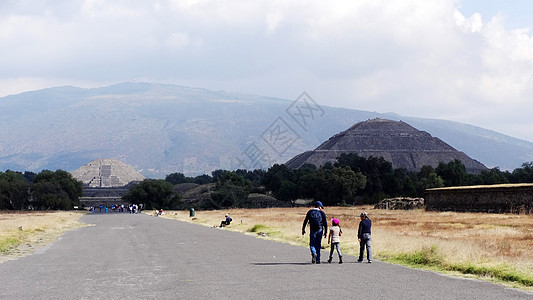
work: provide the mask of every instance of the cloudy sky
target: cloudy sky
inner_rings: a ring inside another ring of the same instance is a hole
[[[319,104],[381,112],[393,112],[407,116],[453,120],[487,128],[533,142],[533,32],[533,3],[528,0],[366,0],[316,1],[256,0],[252,1],[216,0],[107,1],[103,0],[0,0],[0,97],[46,87],[67,85],[94,87],[129,81],[167,83],[293,99],[306,90]]]

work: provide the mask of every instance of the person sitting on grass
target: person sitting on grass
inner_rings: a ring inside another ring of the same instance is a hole
[[[222,227],[220,228],[227,226],[228,224],[229,226],[232,220],[230,216],[229,218],[229,214],[226,214],[225,217],[226,217],[224,221],[221,221],[221,223],[219,227]]]

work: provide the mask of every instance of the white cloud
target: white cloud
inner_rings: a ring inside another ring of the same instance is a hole
[[[381,1],[375,0],[347,1],[310,1],[162,0],[154,2],[80,0],[61,3],[53,1],[36,4],[20,1],[0,3],[0,90],[3,95],[53,84],[94,85],[148,78],[153,80],[282,97],[292,99],[305,89],[323,104],[376,111],[391,111],[410,116],[443,118],[466,122],[532,140],[533,123],[524,111],[532,110],[533,39],[529,29],[506,29],[506,15],[500,14],[487,16],[475,12],[465,17],[456,0],[420,1]]]

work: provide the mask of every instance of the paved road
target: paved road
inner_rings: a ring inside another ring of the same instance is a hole
[[[316,265],[311,264],[308,249],[269,241],[233,232],[144,215],[114,214],[94,214],[82,217],[82,221],[94,225],[71,231],[57,241],[29,256],[0,264],[0,299],[222,299],[293,299],[316,298],[351,299],[357,298],[376,299],[533,299],[533,295],[480,281],[452,278],[425,271],[413,270],[381,262],[357,264],[354,257],[346,257],[343,265],[337,263]]]

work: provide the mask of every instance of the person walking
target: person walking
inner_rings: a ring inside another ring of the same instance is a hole
[[[333,255],[334,249],[336,248],[337,253],[339,257],[339,264],[343,264],[342,258],[342,254],[340,250],[340,236],[342,235],[342,231],[340,227],[340,223],[338,219],[334,218],[336,219],[332,219],[332,224],[328,238],[328,243],[329,245],[331,241],[331,246],[330,253],[328,261],[328,263],[331,263]]]
[[[368,264],[372,262],[371,243],[371,221],[368,217],[368,215],[366,212],[362,212],[360,215],[361,220],[359,224],[358,233],[358,240],[360,244],[360,253],[359,258],[357,262],[362,262],[363,260],[365,247],[366,247]]]
[[[325,212],[323,211],[324,207],[320,201],[316,201],[314,207],[308,211],[304,220],[302,228],[302,235],[305,235],[306,231],[305,231],[308,221],[310,228],[310,240],[309,244],[312,257],[312,263],[320,264],[320,258],[321,242],[322,236],[327,237],[327,220]]]

